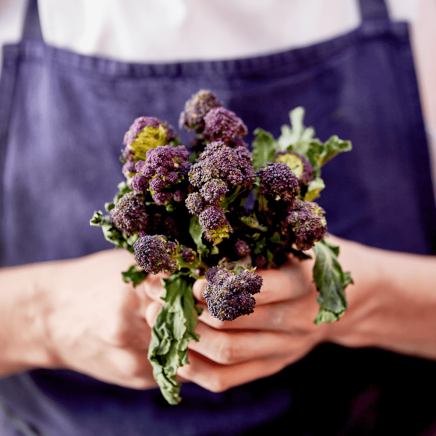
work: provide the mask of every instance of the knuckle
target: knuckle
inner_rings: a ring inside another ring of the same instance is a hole
[[[136,356],[131,353],[126,353],[125,356],[120,363],[120,370],[125,377],[134,378],[140,377],[143,373],[144,366],[141,360]]]
[[[227,365],[235,363],[237,360],[237,350],[234,341],[227,334],[223,334],[218,347],[217,352],[217,363]]]
[[[229,389],[228,383],[224,375],[219,373],[218,373],[211,377],[210,378],[208,384],[208,390],[209,390],[214,393],[220,393],[224,392]]]
[[[107,332],[108,338],[109,343],[114,346],[121,348],[129,344],[129,340],[130,340],[129,336],[130,330],[127,325],[126,321],[119,319],[113,323],[112,329]]]

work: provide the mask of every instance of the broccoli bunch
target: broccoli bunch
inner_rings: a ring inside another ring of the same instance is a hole
[[[337,260],[338,249],[323,239],[327,229],[325,211],[313,201],[324,187],[320,170],[323,164],[340,152],[350,150],[350,144],[334,136],[324,143],[313,137],[313,130],[302,125],[303,110],[299,108],[290,113],[293,127],[283,126],[279,139],[257,128],[252,153],[243,141],[248,129],[240,118],[223,106],[211,91],[201,90],[187,102],[179,120],[180,127],[196,133],[190,150],[179,143],[176,133],[168,124],[153,117],[138,117],[124,136],[123,173],[128,181],[119,184],[119,192],[111,203],[106,204],[108,216],[96,211],[90,224],[101,226],[108,241],[133,253],[137,263],[123,274],[123,280],[138,285],[148,274],[169,273],[170,277],[164,280],[164,304],[155,324],[148,356],[154,368],[154,375],[166,399],[172,404],[179,402],[178,385],[175,376],[178,367],[187,363],[187,345],[189,340],[198,338],[194,331],[201,308],[196,307],[191,287],[197,278],[207,278],[203,294],[211,315],[223,321],[230,321],[255,311],[255,295],[262,289],[262,279],[255,268],[275,268],[286,262],[291,254],[301,260],[308,258],[310,248],[315,254],[314,281],[320,294],[317,298],[321,308],[314,322],[331,322],[338,319],[346,310],[345,286],[352,281],[349,274],[343,272]]]

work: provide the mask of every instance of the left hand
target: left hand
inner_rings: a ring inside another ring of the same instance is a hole
[[[179,368],[178,374],[181,378],[195,383],[213,392],[222,392],[232,387],[275,374],[288,365],[300,359],[312,350],[316,345],[325,340],[326,325],[317,326],[313,322],[319,308],[316,299],[317,292],[312,280],[313,260],[301,262],[296,259],[291,259],[277,270],[256,270],[264,278],[261,292],[255,295],[256,305],[254,312],[248,316],[243,316],[233,321],[220,321],[209,314],[205,300],[202,295],[206,280],[198,280],[194,286],[194,295],[204,309],[195,332],[201,335],[200,342],[189,341],[189,364]],[[146,316],[151,326],[161,304],[157,300],[154,310],[150,307]]]

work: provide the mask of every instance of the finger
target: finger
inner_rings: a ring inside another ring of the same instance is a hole
[[[206,301],[202,294],[204,290],[204,288],[208,283],[209,282],[205,279],[200,279],[195,282],[193,286],[193,293],[195,298],[201,303],[205,303]]]
[[[255,295],[257,305],[262,305],[297,298],[310,292],[314,287],[312,276],[312,267],[313,263],[309,261],[300,261],[293,258],[277,269],[261,270],[256,270],[256,274],[262,275],[263,281],[261,292]],[[193,290],[194,295],[197,300],[204,303],[205,299],[202,294],[207,283],[207,280],[198,280],[194,283]]]
[[[157,317],[163,304],[162,304],[158,302],[151,301],[148,305],[145,310],[145,318],[147,322],[147,324],[151,327],[153,327]]]
[[[320,329],[313,322],[319,309],[315,295],[308,295],[289,301],[256,306],[253,313],[242,316],[232,321],[221,321],[211,315],[205,306],[199,320],[203,323],[218,330],[259,330],[278,331],[293,333],[306,333]]]
[[[311,272],[311,265],[306,261],[301,261],[292,259],[277,269],[257,270],[256,273],[262,276],[263,280],[261,292],[255,295],[256,305],[262,305],[294,299],[295,299],[307,294],[314,287]]]
[[[214,362],[225,365],[232,365],[237,364],[251,360],[268,359],[285,355],[289,356],[297,351],[311,346],[316,340],[305,333],[295,334],[280,332],[259,331],[253,332],[218,331],[201,323],[197,326],[196,333],[200,334],[201,338],[199,342],[190,341],[188,347],[190,349]],[[315,332],[312,336],[316,336]]]
[[[146,293],[148,297],[155,301],[162,301],[162,296],[164,291],[162,279],[168,278],[169,276],[168,274],[161,273],[157,274],[149,274],[143,283],[142,290]]]
[[[284,368],[288,363],[288,358],[282,356],[269,359],[251,361],[232,366],[218,364],[210,361],[190,350],[189,355],[189,360],[190,364],[179,368],[178,373],[180,376],[212,392],[223,392],[233,387],[275,374]]]

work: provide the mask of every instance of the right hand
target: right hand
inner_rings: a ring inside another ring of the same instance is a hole
[[[51,358],[50,367],[71,369],[91,376],[102,381],[130,388],[141,389],[156,387],[152,372],[152,367],[147,358],[148,347],[151,336],[151,330],[145,319],[145,313],[150,301],[145,289],[152,293],[162,293],[162,284],[159,276],[149,275],[144,283],[135,287],[122,281],[121,272],[126,270],[135,262],[131,254],[125,250],[108,250],[78,259],[42,264],[39,285],[45,289],[43,322],[45,326],[45,339]]]

